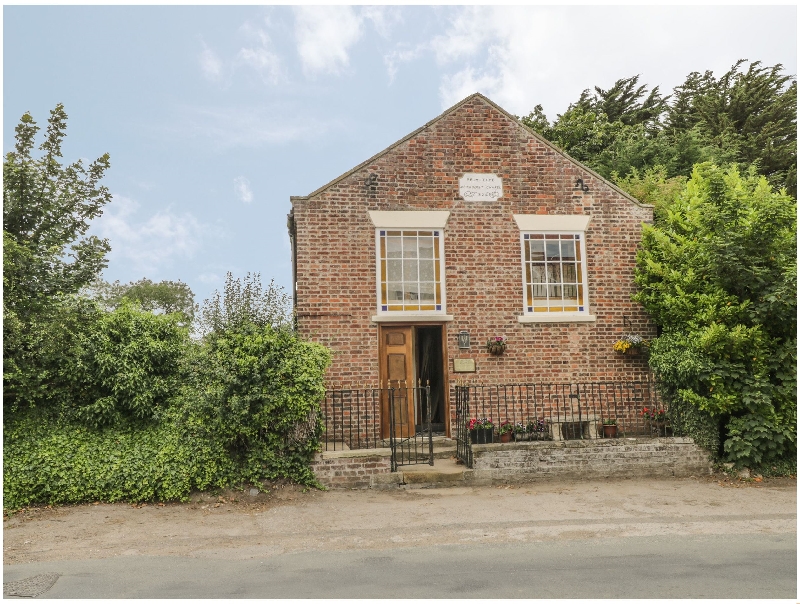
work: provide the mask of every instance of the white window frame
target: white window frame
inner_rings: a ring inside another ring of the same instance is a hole
[[[375,246],[376,308],[377,314],[372,317],[372,322],[452,321],[454,316],[446,314],[446,286],[444,248],[444,231],[450,212],[446,211],[369,211],[369,216],[375,228]],[[381,295],[381,256],[380,249],[381,231],[438,231],[440,289],[441,297],[440,310],[383,310]]]
[[[520,323],[561,322],[594,322],[597,318],[589,312],[589,297],[587,264],[588,252],[586,232],[591,217],[583,215],[514,215],[514,219],[520,230],[520,256],[522,291],[522,304],[523,314],[517,318]],[[526,275],[525,246],[525,234],[530,235],[537,234],[548,235],[563,234],[580,236],[581,246],[581,283],[583,290],[583,303],[578,303],[578,307],[583,306],[584,311],[529,311],[526,298],[528,285]]]

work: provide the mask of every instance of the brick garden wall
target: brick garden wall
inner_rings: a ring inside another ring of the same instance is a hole
[[[633,438],[606,440],[582,440],[473,445],[473,470],[465,469],[462,481],[448,481],[445,486],[479,486],[549,480],[654,477],[683,477],[708,475],[711,470],[709,453],[689,438],[668,437],[664,438]],[[403,481],[403,465],[396,474],[390,472],[389,451],[384,449],[365,452],[354,451],[318,454],[311,466],[319,481],[328,488],[383,489],[397,488]],[[436,464],[449,463],[437,459]]]
[[[298,329],[302,336],[330,347],[334,356],[328,375],[329,385],[378,383],[378,325],[370,320],[376,314],[375,231],[368,210],[450,210],[450,217],[444,230],[446,310],[455,319],[446,325],[450,382],[465,376],[477,383],[561,382],[647,379],[647,358],[622,356],[612,352],[613,342],[626,331],[623,316],[631,326],[631,330],[649,339],[656,331],[639,305],[632,302],[634,261],[643,222],[652,221],[652,208],[634,202],[536,137],[481,96],[472,96],[400,144],[310,196],[292,198],[296,234],[297,310]],[[586,245],[590,312],[597,317],[594,323],[519,323],[516,318],[523,313],[520,235],[512,214],[580,214],[592,216],[586,235]],[[466,202],[459,197],[459,178],[466,172],[495,173],[503,179],[503,197],[496,202]],[[503,356],[493,356],[484,351],[481,344],[492,335],[506,336],[509,345]],[[476,358],[476,374],[453,374],[453,358]],[[458,351],[456,335],[460,329],[470,331],[473,345],[470,351]],[[589,189],[588,193],[575,186],[576,179],[582,179]]]
[[[317,454],[311,465],[311,467],[320,483],[329,488],[369,488],[376,480],[372,477],[387,475],[391,470],[390,457],[387,451],[365,454],[346,452]]]

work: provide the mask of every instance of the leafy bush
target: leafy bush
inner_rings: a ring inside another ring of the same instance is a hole
[[[15,151],[6,154],[3,166],[3,225],[4,507],[12,508],[33,503],[75,503],[92,499],[119,500],[182,499],[192,490],[271,478],[287,478],[308,484],[316,482],[307,462],[317,447],[321,427],[318,411],[329,355],[323,347],[299,341],[291,331],[289,297],[272,283],[264,290],[257,275],[247,275],[243,283],[228,274],[224,291],[205,304],[200,321],[201,343],[189,340],[188,325],[195,311],[192,293],[184,283],[143,280],[124,286],[99,282],[109,248],[108,242],[86,234],[92,221],[112,198],[100,181],[110,162],[107,153],[86,167],[81,160],[63,167],[60,160],[67,116],[60,104],[51,113],[40,157],[33,157],[34,140],[39,128],[28,113],[17,126]],[[94,289],[95,301],[78,294]]]
[[[318,448],[322,428],[318,404],[324,393],[324,373],[330,359],[327,348],[300,340],[282,321],[279,328],[244,320],[210,333],[200,342],[190,342],[176,315],[152,315],[127,302],[111,313],[103,313],[92,301],[74,300],[80,305],[65,333],[74,334],[55,374],[64,383],[58,405],[25,406],[4,417],[4,506],[11,509],[34,503],[75,503],[88,500],[133,501],[186,499],[191,491],[282,478],[313,486],[317,483],[308,463]],[[92,318],[82,330],[76,317]]]
[[[178,314],[158,315],[143,310],[128,300],[123,300],[120,306],[111,312],[98,312],[96,320],[80,334],[78,364],[73,369],[76,392],[82,392],[81,399],[75,401],[79,416],[92,426],[109,425],[127,417],[143,420],[156,419],[160,410],[177,390],[179,378],[179,362],[188,343],[188,330],[179,326],[183,316]]]
[[[742,177],[735,168],[724,170],[709,164],[697,165],[691,179],[657,226],[646,226],[637,268],[638,299],[662,328],[662,334],[650,346],[650,365],[675,405],[683,408],[691,434],[704,443],[722,442],[721,455],[740,466],[767,463],[796,454],[796,202],[784,192],[774,193],[764,177],[751,172]]]
[[[308,464],[318,446],[322,427],[319,412],[319,402],[324,394],[324,372],[330,360],[329,351],[320,345],[301,341],[292,331],[274,329],[268,326],[245,325],[208,337],[204,345],[195,347],[187,362],[187,377],[182,396],[182,407],[188,419],[202,437],[220,442],[241,467],[242,477],[248,480],[255,480],[265,475],[287,477],[306,483],[314,480]]]
[[[4,425],[3,497],[5,509],[14,509],[35,503],[62,504],[97,500],[112,501],[185,500],[192,490],[225,486],[237,478],[234,464],[220,444],[213,440],[198,438],[173,410],[159,423],[143,424],[126,424],[96,429],[88,427],[78,421],[65,419],[51,410],[28,409]]]

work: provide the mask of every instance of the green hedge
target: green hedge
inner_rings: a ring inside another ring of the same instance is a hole
[[[286,478],[302,484],[317,485],[309,463],[318,446],[321,429],[319,402],[324,391],[324,374],[330,355],[324,347],[299,340],[292,332],[247,324],[238,330],[218,334],[204,342],[189,345],[181,363],[182,385],[180,394],[170,399],[158,416],[145,421],[130,415],[105,426],[96,425],[67,405],[28,407],[4,416],[4,510],[35,504],[65,504],[97,500],[116,501],[186,500],[192,491]]]

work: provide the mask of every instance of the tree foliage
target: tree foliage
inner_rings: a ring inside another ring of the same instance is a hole
[[[186,499],[192,490],[280,478],[316,485],[308,463],[318,447],[321,428],[319,407],[329,355],[324,347],[300,341],[291,329],[289,297],[272,282],[264,289],[258,275],[247,275],[243,282],[228,275],[225,290],[206,302],[200,317],[203,340],[190,340],[188,329],[196,310],[191,290],[182,282],[142,280],[124,285],[99,281],[109,242],[86,235],[91,221],[111,198],[99,181],[109,164],[107,154],[85,168],[80,161],[64,166],[59,162],[67,115],[60,104],[52,111],[40,158],[32,156],[37,127],[29,114],[25,114],[16,130],[17,144],[4,160],[4,392],[3,491],[5,509],[36,503],[76,503],[88,500]]]
[[[67,116],[61,103],[51,111],[45,138],[39,147],[42,156],[34,158],[33,151],[38,127],[29,113],[24,114],[15,130],[16,149],[6,155],[3,168],[4,286],[4,309],[23,316],[41,304],[49,304],[57,295],[75,293],[94,280],[106,265],[106,255],[110,248],[107,240],[86,235],[92,219],[101,214],[103,206],[111,200],[110,192],[99,182],[110,165],[107,153],[85,167],[81,159],[66,166],[61,164],[61,143],[66,134]]]
[[[796,454],[796,313],[796,203],[789,195],[773,191],[766,178],[751,171],[743,176],[735,167],[724,169],[708,164],[697,165],[691,177],[657,226],[645,226],[642,248],[637,260],[638,299],[661,327],[663,334],[651,344],[650,365],[676,404],[686,405],[710,418],[719,429],[725,458],[740,465],[758,465]]]
[[[71,371],[73,386],[72,404],[78,415],[87,425],[97,426],[118,424],[125,420],[152,420],[158,418],[170,399],[177,391],[180,377],[179,364],[188,343],[188,330],[180,326],[177,315],[157,315],[143,310],[131,302],[125,301],[112,312],[98,311],[96,320],[90,322],[88,328],[80,331],[77,344],[76,365]]]
[[[669,178],[680,176],[689,177],[694,164],[711,161],[721,165],[735,163],[744,171],[754,164],[773,186],[786,189],[796,197],[796,141],[797,85],[793,77],[785,74],[782,65],[767,67],[754,60],[744,72],[742,59],[718,79],[710,72],[689,74],[683,84],[675,88],[671,96],[662,97],[657,86],[648,92],[647,85],[639,83],[639,75],[618,80],[608,89],[584,90],[579,99],[551,124],[539,105],[521,121],[606,178],[623,177],[660,166]]]
[[[144,310],[158,314],[167,314],[178,313],[181,318],[181,323],[186,326],[190,325],[196,313],[196,305],[194,301],[194,294],[188,285],[180,281],[166,281],[154,282],[144,277],[138,281],[122,284],[118,281],[111,283],[99,280],[86,290],[91,296],[95,298],[105,307],[110,310],[119,307],[125,300],[137,303]]]
[[[73,296],[59,304],[60,318],[46,322],[51,338],[42,338],[48,356],[37,361],[46,371],[36,376],[41,389],[29,388],[36,403],[4,415],[4,505],[11,508],[34,503],[75,503],[88,500],[131,501],[186,499],[193,489],[217,488],[272,479],[289,479],[312,486],[317,483],[308,463],[318,448],[322,427],[318,404],[324,392],[324,375],[330,356],[324,346],[303,342],[287,327],[283,291],[273,285],[263,289],[257,276],[248,275],[244,285],[229,275],[229,287],[205,306],[218,328],[199,340],[190,340],[178,313],[155,314],[124,298],[111,312],[89,298]]]
[[[743,165],[757,164],[759,173],[765,175],[774,187],[785,187],[796,197],[797,94],[797,83],[792,76],[784,74],[782,65],[762,66],[760,61],[751,62],[746,71],[741,70],[746,60],[740,60],[717,80],[709,70],[702,74],[694,71],[674,92],[675,99],[666,116],[667,129],[681,132],[696,129],[717,147],[730,149],[735,153],[736,161]]]
[[[194,347],[194,355],[187,360],[183,404],[190,422],[198,427],[203,437],[221,443],[228,455],[237,460],[242,478],[253,482],[266,477],[290,477],[301,482],[316,482],[307,465],[318,448],[322,428],[319,404],[324,394],[324,374],[331,357],[326,349],[318,344],[303,342],[291,330],[277,330],[268,325],[245,324],[217,335],[203,344]]]
[[[666,167],[659,165],[641,171],[633,167],[630,174],[622,177],[616,174],[613,175],[616,184],[640,201],[654,206],[654,215],[656,222],[660,222],[666,217],[666,213],[675,198],[684,188],[687,178],[682,176],[668,177]]]
[[[243,280],[235,277],[228,271],[223,292],[216,291],[210,299],[204,301],[199,313],[198,324],[201,333],[205,335],[220,334],[250,324],[261,327],[270,326],[278,330],[291,328],[291,303],[290,296],[272,280],[265,289],[261,284],[260,273],[248,273]]]
[[[94,280],[105,266],[109,246],[106,240],[86,235],[92,219],[100,214],[104,205],[110,201],[110,194],[100,181],[109,166],[109,156],[105,154],[86,167],[81,159],[66,166],[61,163],[61,143],[66,134],[66,113],[60,103],[51,112],[39,156],[34,155],[35,138],[39,128],[29,113],[24,114],[15,130],[15,150],[5,156],[3,166],[3,327],[4,405],[14,410],[22,400],[29,403],[56,398],[63,393],[59,357],[70,349],[74,334],[65,328],[68,324],[78,329],[82,326],[71,322],[75,316],[73,307],[62,308],[62,302]]]

